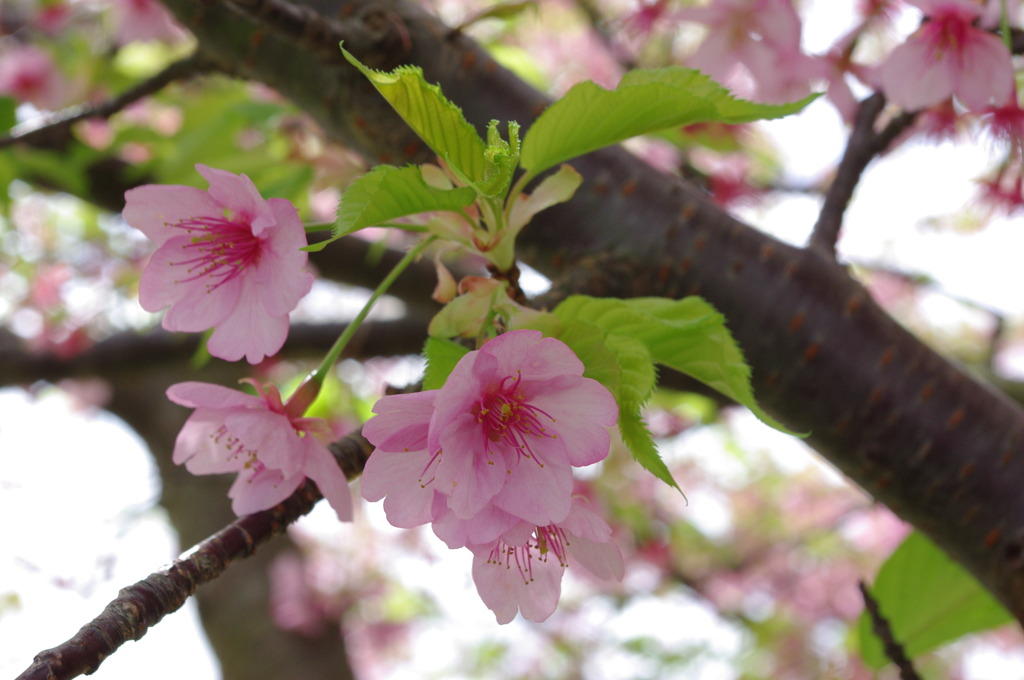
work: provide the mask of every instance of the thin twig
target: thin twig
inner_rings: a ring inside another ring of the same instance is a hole
[[[32,664],[15,680],[63,680],[94,672],[103,660],[129,640],[137,640],[166,615],[179,609],[199,586],[216,578],[234,561],[251,556],[259,546],[285,531],[288,525],[309,512],[322,497],[315,484],[309,480],[284,502],[270,509],[240,518],[187,552],[170,566],[121,591],[94,620],[84,626],[71,638],[58,646],[37,654]],[[333,443],[329,447],[348,478],[352,479],[361,473],[373,447],[357,432]]]
[[[826,195],[824,203],[810,239],[809,247],[833,258],[846,209],[865,169],[874,157],[885,151],[895,138],[904,132],[916,119],[916,112],[905,112],[892,119],[885,128],[878,133],[874,133],[874,124],[885,103],[883,95],[877,92],[861,102],[856,115],[852,132],[835,178]]]
[[[159,91],[171,83],[211,71],[213,67],[211,63],[197,53],[193,54],[171,64],[158,73],[117,96],[96,105],[82,105],[69,108],[50,116],[24,123],[14,128],[11,134],[0,138],[0,149],[18,144],[35,145],[45,145],[47,141],[65,139],[72,125],[83,120],[95,118],[107,118],[139,100]]]
[[[844,213],[855,188],[863,171],[875,154],[870,150],[868,142],[873,135],[873,126],[878,115],[884,106],[885,100],[881,93],[876,93],[861,102],[855,117],[853,128],[835,178],[826,195],[818,220],[814,226],[809,247],[834,255]]]
[[[877,601],[873,598],[864,582],[859,580],[858,585],[865,603],[866,608],[872,621],[872,629],[883,643],[886,656],[899,668],[901,680],[921,680],[911,661],[906,655],[901,644],[894,639],[889,623],[882,615],[879,609]]]

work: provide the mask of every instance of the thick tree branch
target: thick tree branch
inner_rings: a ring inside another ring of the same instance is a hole
[[[261,545],[285,531],[288,525],[309,512],[322,497],[314,483],[308,481],[285,501],[270,509],[241,518],[188,551],[170,566],[121,591],[116,599],[109,603],[103,612],[66,642],[36,655],[32,665],[15,680],[63,680],[94,672],[105,659],[127,641],[139,639],[166,615],[179,609],[199,586],[216,578],[234,562],[252,555]],[[360,434],[353,434],[334,443],[330,447],[346,475],[351,479],[360,474],[373,448]]]
[[[146,335],[126,331],[102,340],[83,352],[69,357],[27,351],[16,337],[0,329],[0,386],[31,383],[41,380],[54,382],[63,378],[94,377],[113,378],[163,369],[170,365],[180,365],[182,376],[199,371],[187,368],[201,341],[200,335],[172,333],[157,329]],[[369,321],[362,326],[345,353],[346,357],[364,358],[419,353],[429,316],[410,314],[397,321]],[[281,353],[290,357],[322,357],[344,329],[346,324],[295,324]]]

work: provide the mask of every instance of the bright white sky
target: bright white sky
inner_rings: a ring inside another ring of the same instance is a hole
[[[102,609],[121,586],[137,581],[174,557],[179,550],[160,510],[150,506],[158,494],[156,472],[139,439],[107,415],[79,412],[67,398],[52,389],[34,401],[18,390],[0,390],[0,516],[6,517],[0,567],[0,677],[12,677],[28,666],[34,653],[61,642]],[[1024,270],[1018,263],[1024,248],[1024,225],[1020,219],[994,222],[981,234],[961,234],[924,227],[925,220],[955,213],[974,198],[972,181],[990,167],[990,151],[982,146],[932,147],[910,144],[871,167],[850,207],[841,243],[842,256],[852,261],[885,262],[909,271],[923,271],[935,277],[945,291],[1020,318]],[[127,678],[215,680],[220,675],[195,627],[195,613],[191,606],[160,623],[140,643],[130,643],[106,662],[94,677],[103,680]],[[829,104],[817,101],[805,114],[767,126],[793,179],[818,179],[833,166],[842,150],[842,129]],[[736,634],[690,602],[655,599],[638,603],[606,624],[633,635],[645,626],[656,628],[670,614],[677,623],[684,607],[694,627],[673,633],[691,642],[702,638],[728,656],[739,644]],[[451,592],[452,613],[464,626],[494,628],[493,618],[474,595],[466,555],[438,549],[438,561],[426,575],[420,565],[404,570],[411,583],[426,578]],[[817,214],[817,200],[792,195],[744,213],[744,218],[785,240],[802,245]],[[806,36],[835,35],[847,25],[845,3],[817,3]],[[417,641],[417,662],[409,672],[444,668],[447,630]],[[977,654],[978,676],[1024,677],[1024,659]],[[727,520],[711,500],[691,499],[690,512],[708,530]],[[793,470],[818,464],[815,456],[787,440],[778,453]],[[307,523],[310,530],[340,538],[348,531],[318,514]],[[532,629],[518,620],[499,633],[510,638],[529,639]],[[732,677],[728,666],[710,662],[701,677],[715,680]],[[602,666],[606,678],[621,677],[611,655]],[[379,507],[368,510],[385,532]]]

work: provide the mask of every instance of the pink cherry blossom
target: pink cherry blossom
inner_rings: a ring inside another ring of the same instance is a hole
[[[186,35],[185,31],[176,23],[167,9],[156,0],[108,0],[113,8],[117,33],[117,40],[120,45],[135,41],[161,41],[171,43],[181,41]]]
[[[166,394],[175,403],[196,409],[177,436],[172,460],[195,474],[239,473],[229,492],[234,512],[240,516],[270,508],[286,499],[308,478],[313,479],[342,522],[352,520],[352,506],[347,480],[331,454],[319,437],[330,438],[331,430],[322,419],[300,417],[304,406],[293,401],[283,405],[279,392],[272,386],[263,387],[247,379],[257,390],[259,395],[251,395],[219,385],[196,382],[179,383],[170,387]]]
[[[294,206],[286,199],[263,199],[249,177],[197,164],[196,168],[210,183],[209,191],[177,185],[147,185],[126,191],[125,221],[143,231],[158,247],[141,277],[139,296],[141,306],[151,313],[169,307],[162,326],[171,331],[198,332],[214,327],[208,346],[211,355],[233,361],[244,357],[252,364],[278,352],[287,337],[290,313],[311,287],[314,277],[304,269],[308,255],[299,249],[307,244],[305,233]]]
[[[385,511],[397,526],[411,526],[441,519],[447,509],[457,519],[496,526],[503,532],[509,517],[542,526],[563,520],[569,512],[572,483],[571,468],[593,464],[606,457],[610,444],[608,429],[617,421],[617,407],[613,397],[599,382],[581,376],[585,367],[565,343],[532,330],[515,330],[493,339],[461,358],[442,389],[415,394],[385,396],[373,407],[376,414],[362,430],[376,449],[363,473],[363,496],[372,501],[387,496]],[[444,497],[439,507],[434,492]],[[464,527],[457,530],[460,535],[470,531]],[[480,514],[491,503],[494,507]]]
[[[1013,68],[1009,51],[997,37],[973,25],[983,11],[980,6],[961,0],[906,0],[924,11],[927,19],[918,30],[892,52],[879,68],[880,86],[889,100],[908,110],[922,109],[934,106],[955,95],[971,110],[978,111],[990,105],[1001,106],[1009,101],[1014,91]]]
[[[745,84],[741,76],[750,76],[751,92],[740,93],[769,104],[792,101],[808,94],[811,80],[823,75],[822,65],[801,51],[801,22],[790,0],[716,0],[706,7],[689,7],[676,12],[681,19],[706,24],[709,33],[688,61],[688,65],[701,70],[717,80],[735,88],[741,88]]]
[[[9,95],[22,102],[28,102],[40,108],[52,110],[60,108],[67,102],[70,92],[69,85],[59,73],[49,53],[33,45],[22,45],[0,52],[0,94]]]
[[[434,458],[427,449],[428,432],[438,389],[416,393],[393,395],[378,401],[374,408],[377,415],[365,424],[362,433],[376,448],[365,465],[361,480],[361,494],[368,502],[384,500],[384,509],[389,522],[395,527],[410,528],[432,522],[436,534],[452,549],[463,547],[470,543],[484,543],[494,540],[521,520],[491,505],[486,506],[470,519],[459,519],[447,506],[447,496],[437,491],[432,479],[427,476]]]
[[[560,522],[541,527],[522,522],[487,544],[469,546],[473,553],[473,578],[482,600],[495,614],[497,621],[502,624],[509,623],[519,611],[526,619],[538,622],[546,620],[556,608],[560,596],[561,580],[566,568],[575,561],[600,579],[621,580],[624,570],[621,554],[611,539],[611,530],[605,522],[588,508],[584,499],[575,496],[567,517]]]

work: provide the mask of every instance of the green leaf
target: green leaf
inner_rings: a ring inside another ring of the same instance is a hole
[[[485,179],[486,163],[484,153],[485,145],[474,127],[467,121],[458,107],[445,97],[438,86],[426,83],[421,68],[410,66],[400,66],[390,73],[385,73],[368,68],[342,47],[343,54],[347,60],[363,73],[405,121],[433,151],[443,158],[456,173],[467,178],[473,183],[480,183]]]
[[[642,419],[641,408],[653,393],[656,385],[656,373],[650,353],[643,343],[629,336],[613,334],[582,319],[562,320],[556,336],[568,345],[586,366],[585,376],[596,380],[606,387],[615,398],[619,409],[619,428],[624,442],[636,461],[657,477],[674,488],[679,488],[671,473],[660,457],[653,439]]]
[[[0,133],[6,133],[17,123],[16,114],[17,101],[11,97],[0,97]]]
[[[639,412],[634,413],[620,413],[619,428],[623,441],[639,463],[656,477],[670,486],[681,491],[680,487],[673,477],[669,469],[660,456],[652,435],[648,429]]]
[[[760,408],[755,399],[750,384],[750,370],[738,346],[725,325],[725,318],[707,302],[697,296],[676,300],[664,298],[594,298],[586,296],[570,296],[553,311],[562,320],[582,319],[611,333],[632,337],[646,345],[654,361],[693,377],[748,408],[765,423],[784,432],[791,432]]]
[[[423,352],[427,362],[423,382],[423,390],[438,389],[443,386],[452,371],[458,362],[470,350],[462,345],[452,341],[428,336]]]
[[[333,237],[338,238],[364,228],[402,217],[432,211],[456,211],[472,203],[477,196],[471,188],[438,189],[427,184],[424,180],[420,168],[413,166],[399,168],[387,165],[379,165],[352,182],[341,197]]]
[[[909,657],[913,658],[967,634],[1001,625],[1013,620],[1011,614],[963,568],[921,533],[915,531],[894,552],[882,566],[870,591],[877,601],[882,615],[889,623],[895,640],[901,644]],[[869,615],[864,611],[859,622],[861,654],[865,664],[876,670],[882,668],[888,661],[879,638],[873,632]]]
[[[497,129],[498,121],[493,119],[489,124],[487,134],[487,147],[485,151],[486,169],[483,181],[474,185],[476,189],[486,196],[504,198],[508,191],[515,171],[518,166],[520,150],[519,125],[515,121],[507,123],[509,141],[502,139]]]
[[[626,73],[616,89],[609,91],[589,81],[577,84],[565,96],[548,107],[527,132],[523,141],[521,166],[534,175],[552,166],[591,151],[620,142],[632,137],[673,127],[702,122],[740,123],[781,117],[801,110],[819,95],[814,94],[792,103],[778,105],[758,104],[733,97],[729,91],[698,71],[679,67],[637,70]]]

